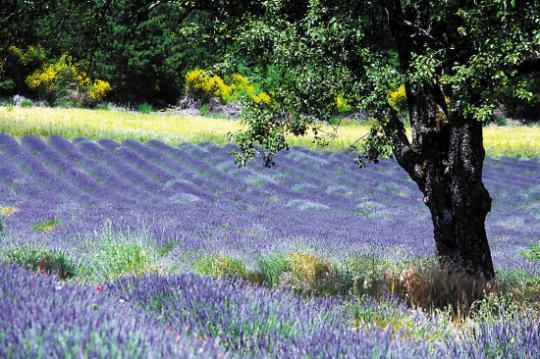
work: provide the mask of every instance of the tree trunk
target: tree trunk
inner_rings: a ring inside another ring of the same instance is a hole
[[[424,202],[431,211],[437,251],[441,264],[460,269],[475,275],[483,275],[487,280],[492,279],[495,275],[485,229],[485,218],[491,207],[491,199],[482,181],[482,171],[485,152],[483,147],[482,124],[473,118],[466,118],[456,113],[449,113],[446,102],[447,96],[452,97],[452,92],[446,94],[438,78],[446,70],[447,64],[439,64],[431,81],[423,84],[406,82],[407,104],[412,131],[412,142],[407,139],[403,125],[392,109],[387,114],[388,121],[386,125],[387,135],[392,136],[394,140],[394,154],[398,162],[416,183],[424,195]],[[414,5],[406,6],[400,0],[379,0],[387,15],[389,28],[393,36],[402,71],[406,74],[410,72],[412,55],[422,53],[427,45],[436,42],[438,47],[441,41],[431,35],[426,29],[432,29],[425,8]]]
[[[491,198],[482,181],[482,167],[485,154],[482,142],[482,124],[475,120],[470,120],[453,121],[448,131],[449,143],[448,151],[440,152],[435,151],[427,158],[423,185],[424,201],[430,210],[434,228],[434,236],[438,255],[442,264],[464,269],[471,274],[482,274],[487,280],[492,279],[495,275],[485,228],[485,219],[491,208]]]

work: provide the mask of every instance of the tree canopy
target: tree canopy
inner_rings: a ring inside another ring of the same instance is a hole
[[[491,199],[482,181],[482,167],[485,154],[482,141],[482,125],[492,120],[493,110],[511,87],[518,98],[527,99],[533,98],[521,76],[540,70],[540,1],[414,1],[382,0],[359,2],[350,7],[328,1],[310,1],[301,19],[290,20],[284,19],[266,58],[270,59],[273,67],[280,69],[280,84],[271,103],[248,107],[246,117],[250,129],[236,137],[241,150],[236,155],[241,164],[260,152],[266,165],[271,165],[273,155],[287,147],[286,134],[304,135],[310,129],[317,134],[319,121],[329,121],[332,112],[333,100],[342,90],[353,94],[358,108],[367,110],[375,122],[365,144],[359,163],[392,154],[417,184],[432,215],[437,250],[442,263],[466,269],[470,273],[481,273],[488,279],[495,275],[484,225],[485,219],[491,208]],[[406,97],[406,114],[402,117],[388,99],[388,92],[404,84]],[[279,10],[281,1],[266,2],[269,12]],[[412,139],[407,138],[405,127],[407,122],[411,125]]]

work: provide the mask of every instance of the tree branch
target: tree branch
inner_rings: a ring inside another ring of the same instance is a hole
[[[420,160],[420,155],[412,149],[409,139],[407,137],[403,123],[398,117],[396,111],[390,108],[386,114],[388,122],[386,124],[383,128],[388,136],[393,139],[393,152],[398,162],[407,172],[411,177],[413,179],[418,182],[421,178],[418,173],[416,173],[415,169]]]

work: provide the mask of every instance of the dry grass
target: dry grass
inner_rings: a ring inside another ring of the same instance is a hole
[[[299,252],[293,252],[287,256],[290,266],[290,272],[291,276],[288,281],[291,286],[311,291],[315,291],[325,286],[330,279],[331,271],[331,264],[320,258],[309,254]]]
[[[80,109],[42,108],[0,107],[0,131],[19,137],[30,135],[45,137],[55,134],[69,138],[86,137],[91,139],[106,138],[118,141],[129,139],[144,141],[158,139],[166,143],[173,145],[183,142],[197,142],[209,141],[220,144],[225,144],[229,142],[229,134],[242,130],[244,127],[241,121],[222,118],[209,118],[160,113],[145,114],[128,111],[111,111]],[[335,138],[329,139],[329,149],[342,149],[347,148],[368,131],[367,125],[345,125],[340,128]],[[290,141],[292,145],[316,148],[311,135],[303,138],[291,137]],[[333,133],[333,127],[325,126],[322,131],[329,135]]]
[[[420,262],[408,267],[399,273],[396,285],[396,294],[400,297],[404,298],[412,307],[421,308],[431,311],[451,307],[456,314],[464,315],[468,315],[473,303],[484,298],[487,294],[498,292],[498,288],[495,281],[486,281],[480,276],[469,275],[465,271],[441,266],[434,263],[422,263]]]
[[[69,138],[86,137],[91,139],[106,138],[118,141],[129,139],[145,141],[156,138],[173,146],[181,142],[197,142],[209,141],[220,144],[229,143],[229,134],[245,128],[240,121],[221,118],[208,118],[159,113],[144,114],[130,111],[111,111],[80,109],[0,107],[0,131],[19,137],[30,135],[45,137],[56,134]],[[540,126],[518,126],[516,127],[486,127],[484,134],[484,142],[488,154],[494,156],[511,156],[534,157],[540,156]],[[322,126],[322,132],[328,136],[328,149],[340,150],[348,148],[354,144],[358,144],[358,140],[367,133],[370,125],[344,121],[336,132],[332,126]],[[320,147],[313,141],[313,135],[304,137],[289,137],[291,145],[312,148]]]

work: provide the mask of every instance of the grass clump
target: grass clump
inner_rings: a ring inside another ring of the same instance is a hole
[[[3,262],[16,264],[24,266],[35,271],[39,270],[40,273],[48,275],[56,275],[63,280],[77,276],[78,270],[76,263],[72,260],[63,252],[45,247],[40,248],[26,245],[24,246],[10,248],[4,251],[1,255]]]
[[[18,208],[14,207],[0,207],[0,216],[8,217],[9,216],[17,212],[18,212]]]
[[[290,264],[288,260],[286,255],[282,254],[267,253],[269,254],[259,255],[256,260],[258,265],[260,275],[262,282],[269,286],[275,286],[279,285],[284,274],[290,270]]]
[[[151,249],[142,246],[136,243],[131,243],[120,241],[105,241],[98,245],[91,255],[91,259],[81,272],[81,277],[92,280],[103,281],[110,281],[126,275],[139,275],[148,272],[157,270],[155,255]]]
[[[352,293],[359,295],[369,295],[373,297],[378,297],[395,294],[397,278],[397,274],[399,270],[398,265],[394,263],[374,256],[364,255],[353,255],[346,259],[344,266],[346,272],[352,282]]]
[[[88,248],[84,251],[89,254],[84,265],[81,266],[81,278],[86,281],[95,282],[111,281],[127,275],[138,275],[153,271],[157,271],[157,255],[153,249],[143,245],[144,239],[130,236],[127,239],[114,233],[110,222],[106,222],[102,232],[98,237],[88,243]]]
[[[161,247],[157,249],[156,253],[159,258],[165,257],[168,254],[180,243],[176,240],[173,240],[166,243]]]
[[[497,272],[497,282],[499,286],[499,290],[514,301],[520,303],[522,303],[531,308],[535,308],[540,314],[540,274],[531,274],[521,270],[505,270]]]
[[[52,233],[57,227],[60,223],[60,221],[56,218],[52,218],[48,219],[33,225],[33,230],[38,233]]]
[[[20,104],[21,107],[28,108],[33,106],[33,101],[29,99],[24,99]]]
[[[320,291],[329,284],[331,278],[332,270],[330,263],[313,255],[300,252],[294,252],[287,255],[287,260],[289,263],[290,269],[288,281],[290,285],[296,288],[309,291]]]
[[[352,318],[353,326],[367,330],[380,329],[385,330],[389,330],[393,336],[398,335],[403,339],[416,339],[433,342],[441,342],[447,340],[451,334],[450,327],[452,316],[450,311],[438,311],[435,316],[430,316],[423,312],[411,310],[395,300],[390,298],[375,300],[366,296],[362,296],[357,298],[348,305]]]
[[[226,254],[216,254],[218,255],[204,256],[196,260],[193,265],[195,271],[200,274],[218,277],[235,277],[248,278],[249,272],[245,265],[240,259],[236,259]]]

